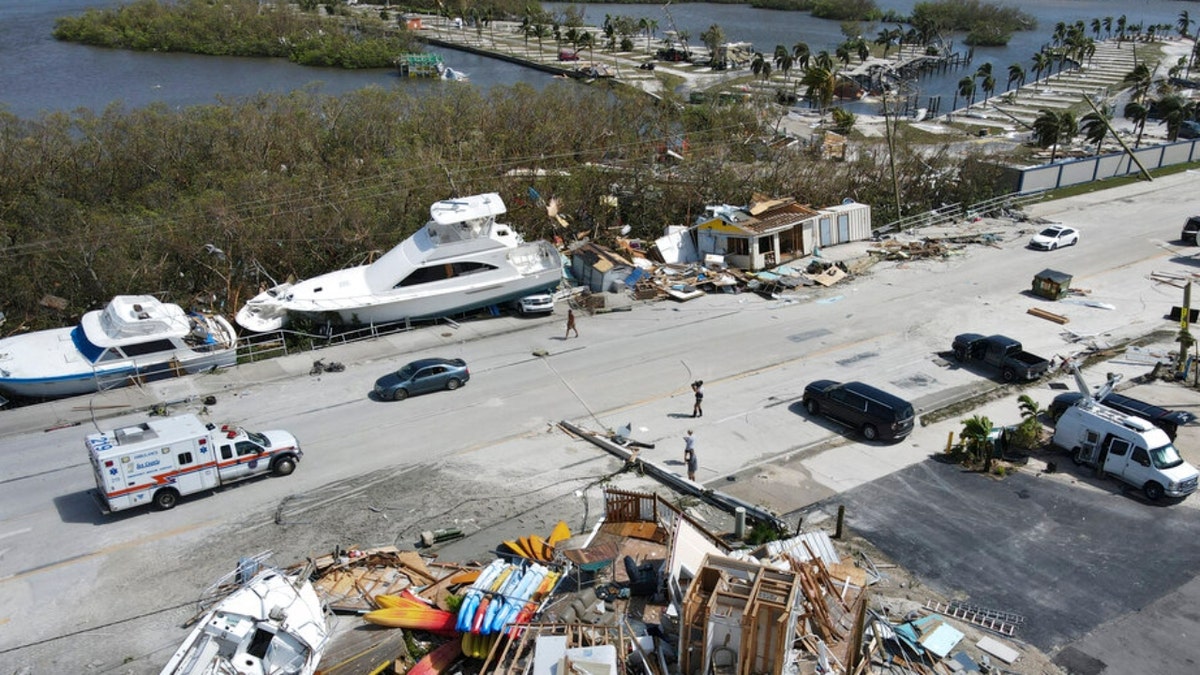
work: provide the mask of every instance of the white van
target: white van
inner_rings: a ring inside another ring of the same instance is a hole
[[[1069,451],[1077,464],[1096,467],[1101,474],[1112,476],[1142,490],[1147,498],[1153,501],[1165,497],[1182,498],[1196,491],[1200,476],[1197,469],[1183,460],[1165,432],[1144,419],[1126,415],[1100,405],[1082,403],[1067,408],[1056,423],[1052,444]]]

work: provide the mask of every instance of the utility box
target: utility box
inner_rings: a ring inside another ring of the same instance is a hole
[[[1056,301],[1064,297],[1068,294],[1072,279],[1071,275],[1051,269],[1044,269],[1033,278],[1032,291],[1037,296]]]

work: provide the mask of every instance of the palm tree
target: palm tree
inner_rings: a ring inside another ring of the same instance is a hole
[[[712,24],[708,29],[701,34],[700,38],[709,51],[710,57],[710,65],[717,66],[720,53],[720,47],[725,41],[725,34],[722,28],[716,24]],[[719,61],[725,61],[721,57]]]
[[[1102,22],[1107,37],[1111,37],[1112,33],[1113,23],[1113,18],[1110,16],[1105,16]]]
[[[1022,64],[1018,63],[1013,63],[1008,68],[1008,79],[1006,85],[1006,90],[1010,89],[1015,81],[1018,87],[1023,86],[1026,75],[1026,71]]]
[[[1078,126],[1073,114],[1067,110],[1058,112],[1043,108],[1033,123],[1034,138],[1038,146],[1043,148],[1052,147],[1051,164],[1057,159],[1057,150],[1060,143],[1072,139],[1078,132]]]
[[[886,58],[892,44],[893,35],[890,29],[881,29],[874,40],[875,44],[882,46],[884,50],[883,53],[883,58]]]
[[[1125,37],[1125,33],[1127,28],[1127,19],[1125,15],[1121,15],[1117,20],[1116,25],[1118,37],[1118,41],[1123,41]]]
[[[785,83],[788,82],[789,72],[793,65],[794,59],[791,53],[782,45],[776,45],[774,53],[774,64],[784,73]]]
[[[1190,17],[1189,12],[1185,9],[1180,12],[1176,26],[1181,37],[1185,38],[1189,37],[1190,29],[1191,25],[1195,22]]]
[[[967,103],[968,110],[973,102],[976,86],[974,78],[970,77],[963,77],[959,82],[955,94],[955,103],[956,105],[958,95],[961,95]]]
[[[985,97],[983,103],[986,103],[988,99],[994,92],[996,85],[996,80],[992,74],[988,73],[983,78],[980,85]]]
[[[1096,39],[1099,39],[1102,27],[1101,19],[1097,18],[1092,18],[1090,26],[1094,35]]]
[[[838,60],[842,62],[843,66],[848,66],[851,59],[848,43],[844,42],[836,48],[835,53]]]
[[[590,61],[594,61],[594,52],[595,38],[593,32],[584,29],[579,36],[578,41],[578,48],[584,48],[588,49]]]
[[[962,420],[963,430],[959,433],[963,448],[972,460],[982,462],[984,471],[989,471],[992,458],[992,444],[990,437],[993,426],[989,418],[977,414],[970,418]]]
[[[855,47],[857,51],[857,55],[860,59],[860,63],[865,61],[870,55],[870,51],[867,43],[865,39],[859,38],[855,42]]]
[[[1105,117],[1093,111],[1085,115],[1080,121],[1080,127],[1087,142],[1095,144],[1096,148],[1095,155],[1101,154],[1100,153],[1102,143],[1108,132],[1108,125]]]
[[[1149,90],[1152,83],[1152,74],[1148,66],[1144,63],[1138,63],[1131,71],[1124,76],[1122,83],[1130,85],[1132,92],[1132,99],[1140,103],[1145,97]]]
[[[1033,55],[1033,63],[1035,75],[1035,81],[1040,81],[1043,71],[1048,71],[1050,65],[1050,58],[1044,51],[1039,51]]]
[[[1135,149],[1140,148],[1140,143],[1149,114],[1149,108],[1138,102],[1132,101],[1125,106],[1123,113],[1126,118],[1133,122],[1136,133],[1135,145]]]
[[[1053,33],[1053,44],[1057,46],[1061,45],[1066,37],[1067,29],[1066,24],[1060,21],[1056,23]]]
[[[833,59],[826,50],[822,50],[817,53],[813,59],[816,66],[827,70],[834,71]]]
[[[762,52],[756,52],[751,63],[751,71],[757,76],[761,76],[765,83],[769,79],[771,72],[771,62],[766,58]]]
[[[807,70],[811,54],[809,46],[803,42],[799,42],[792,46],[792,54],[796,62],[799,66],[801,70]]]
[[[1173,142],[1177,140],[1180,129],[1184,121],[1193,117],[1195,113],[1196,104],[1189,101],[1179,94],[1172,93],[1159,98],[1156,103],[1159,114],[1167,126],[1168,140]]]
[[[810,104],[817,103],[820,108],[822,121],[826,110],[833,100],[836,85],[835,72],[832,68],[824,67],[820,65],[815,65],[806,70],[804,76],[800,79],[800,84],[806,87],[805,97],[809,100]]]

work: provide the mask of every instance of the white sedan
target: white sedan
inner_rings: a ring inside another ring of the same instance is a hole
[[[1042,250],[1054,250],[1058,248],[1077,244],[1079,240],[1079,232],[1075,229],[1059,225],[1055,225],[1044,229],[1033,237],[1028,244],[1030,248]]]

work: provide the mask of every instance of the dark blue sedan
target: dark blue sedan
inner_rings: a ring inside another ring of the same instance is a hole
[[[455,390],[468,381],[470,376],[466,362],[462,359],[427,358],[414,361],[394,372],[377,379],[374,388],[374,393],[383,400],[403,400],[409,396],[442,389]]]

